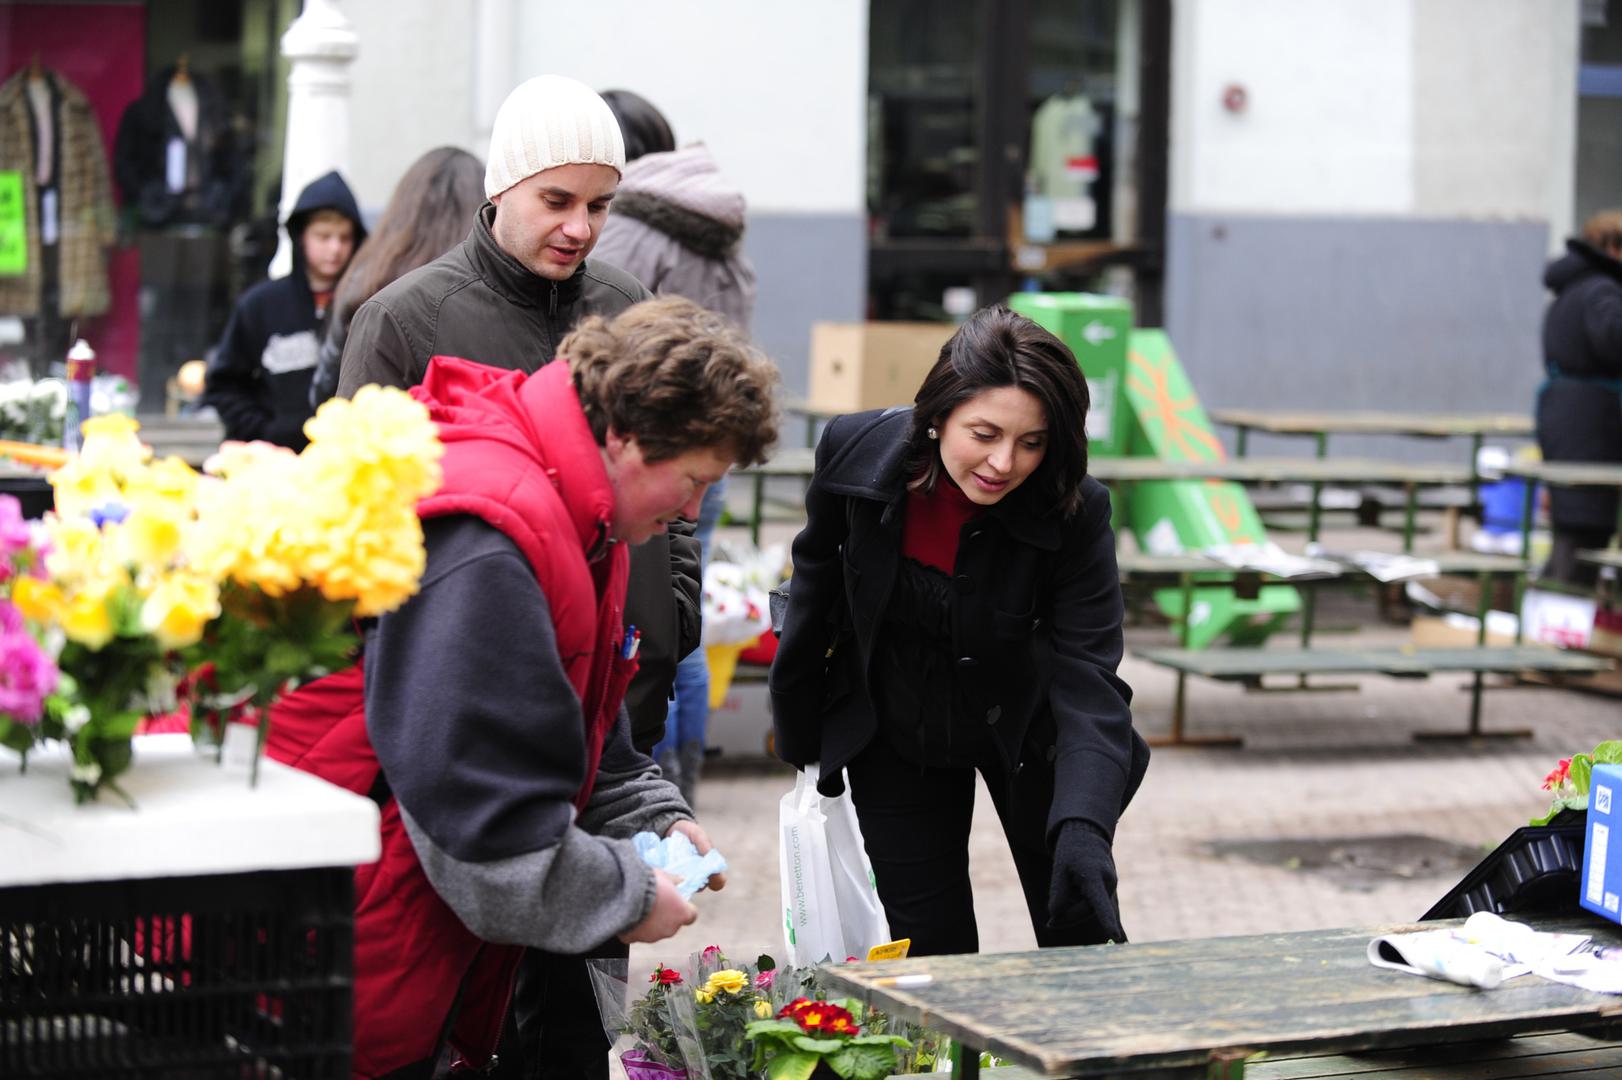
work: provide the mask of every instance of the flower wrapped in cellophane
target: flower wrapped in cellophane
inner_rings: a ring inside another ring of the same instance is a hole
[[[416,503],[440,486],[443,449],[426,409],[401,390],[372,386],[361,389],[352,400],[332,399],[304,427],[310,443],[299,455],[265,443],[229,444],[206,466],[211,475],[198,490],[198,523],[186,546],[190,564],[220,583],[221,615],[191,652],[201,670],[193,700],[193,734],[218,736],[220,719],[238,709],[259,722],[262,744],[267,705],[289,685],[326,674],[349,663],[355,643],[353,621],[393,610],[416,592],[426,558]]]
[[[62,677],[53,700],[74,753],[74,789],[81,800],[92,798],[130,764],[129,739],[144,716],[175,709],[175,686],[189,685],[193,734],[217,741],[228,717],[258,721],[261,748],[268,704],[288,687],[348,664],[356,642],[352,620],[393,610],[416,591],[425,560],[416,503],[438,487],[443,449],[425,408],[400,390],[368,387],[349,400],[331,400],[305,425],[310,445],[300,454],[266,444],[226,444],[202,476],[175,457],[154,461],[133,419],[114,413],[85,422],[82,451],[52,475],[56,506],[39,527],[45,554],[11,584],[11,599],[34,633],[53,652]]]
[[[50,712],[54,724],[42,731],[69,742],[73,757],[72,784],[80,801],[94,797],[105,786],[117,791],[116,776],[130,765],[130,738],[145,715],[170,705],[177,676],[175,653],[199,640],[205,626],[221,612],[216,581],[190,564],[183,547],[196,519],[197,474],[176,457],[153,461],[150,449],[139,443],[137,422],[125,415],[109,414],[85,422],[83,450],[52,475],[56,509],[42,521],[43,575],[20,574],[12,585],[12,602],[54,654],[62,675]]]

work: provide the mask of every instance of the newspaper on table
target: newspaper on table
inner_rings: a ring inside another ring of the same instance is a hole
[[[1339,552],[1327,550],[1317,543],[1309,543],[1305,550],[1308,555],[1330,561],[1338,565],[1354,567],[1383,583],[1405,581],[1436,576],[1440,571],[1440,565],[1436,560],[1412,555],[1362,550]]]
[[[1585,934],[1541,932],[1488,912],[1476,912],[1458,927],[1383,935],[1370,941],[1366,955],[1372,965],[1488,990],[1497,988],[1505,981],[1529,974],[1599,992],[1622,993],[1622,949],[1595,946]]]
[[[1212,545],[1201,549],[1201,554],[1214,561],[1233,568],[1258,572],[1284,579],[1299,580],[1337,577],[1343,572],[1341,566],[1328,560],[1291,554],[1272,542],[1258,544],[1253,543]]]

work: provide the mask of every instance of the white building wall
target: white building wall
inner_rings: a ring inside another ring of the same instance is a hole
[[[753,212],[861,212],[866,133],[867,3],[863,0],[824,0],[815,4],[760,3],[755,0],[596,0],[588,5],[532,2],[518,3],[515,39],[518,79],[545,72],[566,73],[598,89],[627,88],[651,100],[670,119],[679,142],[705,141],[726,173],[742,187]]]
[[[1578,0],[1177,0],[1174,23],[1171,212],[1422,216],[1540,220],[1562,233],[1569,227],[1575,112]],[[1236,113],[1223,106],[1223,93],[1230,85],[1244,88],[1248,105]]]
[[[1272,213],[1386,213],[1406,211],[1413,202],[1413,108],[1410,0],[1177,0],[1174,16],[1170,210]],[[1222,102],[1227,87],[1242,87],[1248,103],[1242,111],[1230,112]]]
[[[1544,260],[1572,227],[1579,0],[1175,0],[1165,323],[1206,406],[1528,412],[1540,374],[1539,326],[1546,297],[1540,283]],[[1455,448],[1341,439],[1338,453],[1457,455]],[[1230,85],[1245,90],[1246,108],[1231,112],[1222,102]],[[1286,442],[1260,452],[1299,450]]]
[[[350,21],[359,39],[359,51],[352,66],[351,173],[348,179],[364,212],[375,215],[386,204],[399,177],[421,153],[445,144],[484,153],[477,141],[471,104],[474,91],[474,3],[463,0],[339,0],[339,8]]]

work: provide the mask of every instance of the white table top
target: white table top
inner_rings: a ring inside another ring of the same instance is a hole
[[[18,774],[16,754],[0,749],[0,887],[358,865],[377,860],[380,853],[379,814],[375,802],[265,758],[256,788],[250,788],[245,767],[222,767],[194,750],[187,735],[152,735],[135,739],[135,763],[118,781],[137,804],[134,810],[115,794],[105,791],[95,803],[76,806],[67,777],[69,762],[66,752],[53,746],[31,753],[26,773]]]

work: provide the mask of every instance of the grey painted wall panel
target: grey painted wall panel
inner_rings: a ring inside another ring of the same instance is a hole
[[[1539,333],[1545,295],[1540,283],[1548,231],[1544,222],[1274,217],[1187,213],[1169,215],[1166,326],[1203,405],[1217,407],[1529,412],[1541,374]],[[1339,437],[1331,442],[1336,454],[1456,458],[1460,450],[1427,441]],[[1310,453],[1310,442],[1263,440],[1252,444],[1258,453]]]
[[[758,295],[753,324],[754,338],[781,366],[784,391],[791,396],[805,397],[809,384],[809,346],[813,321],[861,321],[865,316],[866,221],[862,214],[779,214],[751,213],[744,243],[757,272]]]

